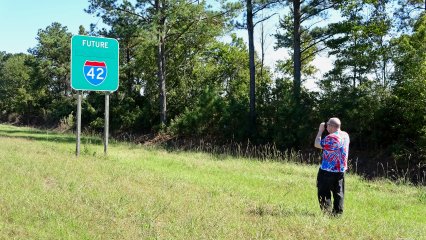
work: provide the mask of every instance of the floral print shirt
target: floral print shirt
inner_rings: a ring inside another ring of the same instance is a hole
[[[349,136],[345,131],[339,131],[330,134],[323,138],[320,143],[323,149],[322,163],[320,168],[326,171],[333,172],[345,172],[347,169],[347,164],[349,149],[349,143],[350,141]]]

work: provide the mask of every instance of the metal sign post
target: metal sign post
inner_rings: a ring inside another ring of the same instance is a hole
[[[78,91],[77,100],[77,131],[76,154],[77,158],[80,154],[80,145],[81,127],[81,102],[82,96],[81,91]]]
[[[109,94],[111,93],[107,92],[105,94],[105,118],[104,135],[104,154],[107,155],[108,144],[109,132]]]

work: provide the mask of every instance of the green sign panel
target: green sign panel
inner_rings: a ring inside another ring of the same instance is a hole
[[[71,42],[71,87],[76,90],[101,91],[115,91],[118,89],[119,81],[119,45],[117,39],[94,37],[77,35],[72,37]]]

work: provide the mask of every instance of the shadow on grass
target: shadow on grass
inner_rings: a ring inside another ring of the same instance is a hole
[[[76,136],[64,135],[60,133],[41,131],[33,130],[35,131],[27,130],[8,130],[0,129],[0,137],[23,139],[39,141],[55,142],[66,143],[72,143],[76,142]],[[98,144],[102,144],[102,139],[97,138],[93,137],[85,137],[81,136],[81,142],[86,143]]]
[[[263,205],[258,205],[253,207],[252,207],[248,210],[248,214],[262,217],[263,216],[285,217],[299,216],[308,217],[316,217],[315,213],[312,212],[305,209],[291,209],[278,205],[279,206]]]

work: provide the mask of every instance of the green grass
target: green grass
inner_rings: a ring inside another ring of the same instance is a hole
[[[169,152],[165,150],[123,143],[110,144],[108,157],[104,157],[102,143],[97,138],[83,138],[80,158],[75,157],[75,137],[27,128],[0,125],[0,239],[421,239],[426,237],[426,188],[400,185],[385,180],[372,182],[347,174],[346,186],[345,213],[338,219],[321,214],[317,203],[315,186],[317,167],[290,163],[264,162],[191,152]]]

